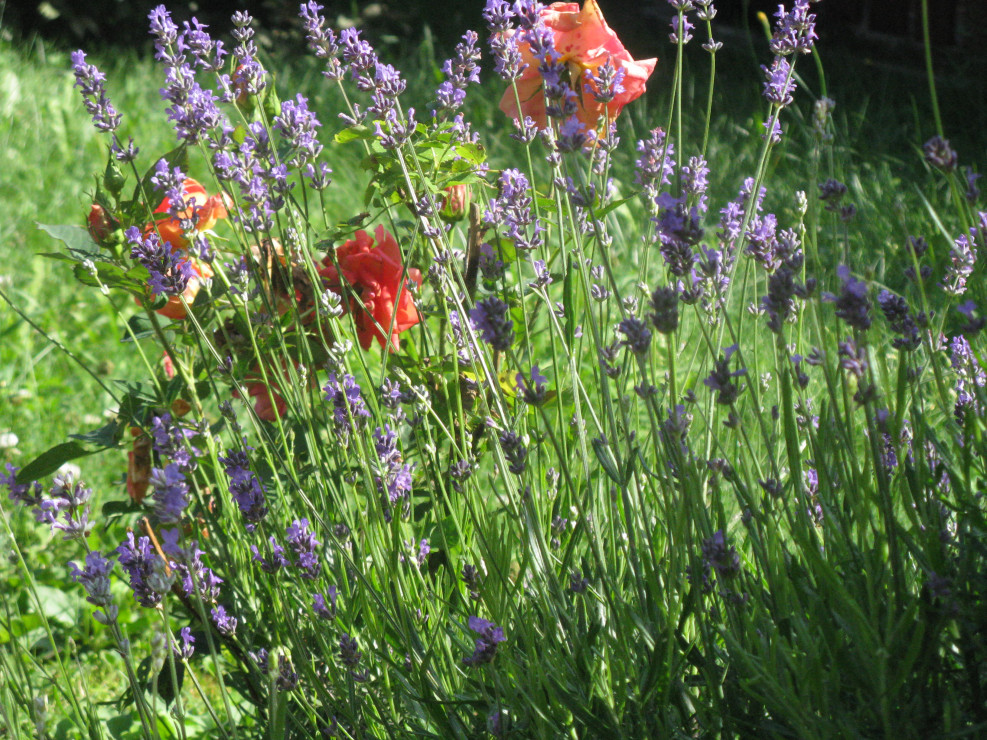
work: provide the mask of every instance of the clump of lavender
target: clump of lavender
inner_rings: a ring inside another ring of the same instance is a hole
[[[917,318],[913,316],[904,298],[893,294],[886,290],[882,290],[878,296],[878,303],[892,331],[899,335],[892,340],[892,344],[895,348],[905,351],[912,351],[920,346],[919,324],[925,325],[925,316],[921,312]]]
[[[659,127],[651,131],[649,138],[638,141],[636,147],[640,155],[635,163],[635,183],[642,187],[644,197],[649,204],[654,204],[659,193],[664,186],[671,184],[671,178],[675,168],[675,151],[674,144],[668,140],[665,131]]]
[[[267,512],[266,499],[264,487],[250,468],[246,451],[230,450],[225,457],[219,457],[219,461],[224,465],[224,469],[230,481],[229,488],[230,493],[248,524],[248,530],[252,531],[256,524],[262,520]]]
[[[499,440],[501,447],[508,462],[508,469],[513,473],[517,475],[522,475],[526,468],[526,459],[528,452],[527,448],[522,438],[512,431],[506,430],[499,435]]]
[[[195,276],[195,272],[190,261],[178,252],[173,252],[169,245],[162,243],[157,234],[152,232],[143,237],[138,227],[130,227],[124,234],[132,247],[131,257],[139,261],[150,273],[148,283],[154,295],[181,295],[186,289],[191,278]]]
[[[87,594],[86,601],[104,610],[95,612],[93,616],[100,623],[106,625],[116,621],[119,611],[118,607],[112,603],[109,575],[112,571],[114,566],[114,561],[103,557],[99,551],[89,551],[86,556],[84,567],[80,569],[75,562],[69,562],[70,576],[74,581],[83,585]]]
[[[337,430],[347,436],[352,432],[362,419],[369,418],[371,414],[362,397],[361,390],[354,376],[344,373],[341,379],[336,373],[330,373],[327,384],[323,388],[326,394],[325,400],[332,404],[334,425]]]
[[[747,374],[746,368],[740,368],[733,371],[729,370],[730,359],[738,348],[737,344],[727,347],[720,359],[715,362],[714,370],[704,381],[705,385],[717,393],[716,403],[723,405],[730,405],[734,403],[745,386],[736,383],[733,379]]]
[[[484,222],[499,228],[504,237],[513,241],[516,249],[527,251],[535,250],[544,244],[540,233],[544,230],[533,214],[528,180],[519,169],[506,169],[498,180],[499,192],[497,198],[491,198],[483,217]]]
[[[306,98],[299,93],[294,101],[283,101],[280,112],[272,121],[272,126],[292,149],[282,158],[285,163],[294,167],[302,167],[314,161],[322,151],[323,147],[319,142],[316,133],[321,124],[308,107]]]
[[[860,331],[865,331],[871,326],[870,302],[867,296],[868,289],[866,283],[852,276],[848,267],[842,265],[837,268],[837,273],[843,284],[841,294],[823,293],[823,299],[835,303],[837,317],[842,319],[851,327]]]
[[[517,373],[515,380],[515,386],[520,397],[529,405],[537,406],[544,402],[547,394],[546,381],[546,377],[540,374],[538,365],[536,365],[531,368],[530,375],[530,379],[525,377],[521,372]]]
[[[35,515],[38,522],[48,524],[52,532],[63,531],[65,540],[77,539],[82,541],[88,536],[91,528],[89,520],[89,501],[93,492],[80,481],[76,481],[71,473],[55,475],[48,498],[43,498],[35,509]]]
[[[650,346],[652,336],[651,332],[647,327],[644,321],[634,316],[629,316],[621,321],[618,325],[617,330],[624,337],[621,341],[621,345],[626,347],[635,354],[642,356],[646,354]]]
[[[727,580],[734,578],[740,573],[741,567],[740,559],[735,547],[727,542],[724,530],[718,530],[710,537],[703,540],[701,548],[704,564],[714,569],[720,579]]]
[[[955,150],[952,149],[948,140],[936,135],[925,142],[923,146],[923,150],[926,162],[935,168],[947,173],[952,172],[956,168],[958,161],[958,156]]]
[[[311,580],[316,580],[321,572],[321,564],[317,550],[321,543],[309,529],[309,521],[305,518],[293,521],[286,531],[286,542],[295,554],[295,565],[301,571],[302,577]]]
[[[404,463],[401,453],[397,447],[397,434],[386,424],[383,428],[379,427],[372,433],[379,462],[379,466],[375,479],[379,492],[384,496],[385,510],[385,516],[390,517],[390,506],[396,505],[400,501],[409,499],[412,491],[412,467]]]
[[[503,629],[492,622],[476,616],[470,616],[468,622],[469,629],[478,635],[475,641],[474,653],[470,656],[463,658],[463,663],[473,667],[491,662],[495,656],[498,645],[506,640]]]
[[[319,12],[324,8],[313,0],[308,1],[300,6],[299,14],[304,27],[309,48],[317,58],[324,60],[326,65],[323,75],[329,80],[336,81],[342,77],[343,69],[338,57],[339,48],[336,36],[331,29],[325,28],[326,20]]]
[[[358,648],[358,644],[356,639],[345,633],[340,637],[339,644],[339,654],[340,660],[343,665],[348,671],[350,678],[357,682],[365,682],[369,677],[369,670],[365,669],[362,671],[358,670],[362,657],[362,653]]]
[[[513,322],[508,316],[509,305],[497,297],[490,297],[477,302],[474,308],[470,310],[469,315],[474,328],[481,333],[481,338],[497,351],[505,351],[509,350],[514,340]]]
[[[79,88],[82,94],[85,108],[91,114],[93,123],[98,130],[112,133],[116,131],[120,124],[121,118],[120,114],[115,110],[107,96],[105,86],[106,77],[96,67],[85,62],[86,55],[83,51],[79,50],[72,53],[71,57],[76,82],[74,86]]]
[[[956,392],[957,398],[954,410],[958,420],[962,423],[968,410],[980,415],[981,411],[978,399],[978,390],[987,386],[987,372],[981,367],[966,338],[962,334],[951,339],[949,345],[951,365],[956,375]]]
[[[337,600],[338,596],[336,587],[330,585],[327,590],[325,596],[321,593],[316,593],[313,597],[313,612],[322,619],[331,620],[335,619],[337,608]]]
[[[32,507],[39,507],[44,497],[43,487],[40,482],[20,483],[16,480],[19,469],[10,463],[5,463],[7,475],[0,474],[0,482],[7,487],[9,501]]]
[[[148,537],[143,536],[135,540],[132,532],[127,535],[126,541],[117,548],[118,561],[127,573],[131,589],[138,603],[145,607],[153,607],[159,604],[170,588],[173,579],[166,571],[166,564],[154,550]]]
[[[170,524],[180,522],[189,502],[188,496],[189,490],[179,464],[171,463],[162,468],[153,468],[150,475],[150,482],[156,517],[161,523]]]
[[[946,270],[942,286],[944,291],[949,295],[956,297],[964,294],[967,289],[967,280],[972,274],[977,260],[976,235],[976,228],[971,228],[969,236],[963,233],[955,239],[953,247],[950,251],[950,263]]]
[[[193,541],[185,547],[179,544],[181,533],[178,528],[161,530],[161,549],[169,559],[168,565],[174,573],[185,596],[189,598],[201,598],[203,603],[212,604],[217,603],[219,596],[219,587],[224,581],[202,562],[201,556],[205,553],[197,547],[197,542]]]
[[[460,108],[465,100],[466,90],[469,84],[479,84],[479,66],[480,52],[476,47],[479,35],[473,31],[467,31],[455,48],[456,55],[443,63],[442,71],[448,78],[440,84],[437,93],[438,109],[432,113],[437,117],[441,114],[447,116]]]
[[[171,414],[167,412],[154,417],[151,422],[150,433],[152,437],[155,452],[164,457],[168,458],[180,468],[187,471],[192,471],[196,468],[195,458],[201,456],[202,452],[189,441],[204,431],[204,424],[190,424],[186,421],[174,419]]]

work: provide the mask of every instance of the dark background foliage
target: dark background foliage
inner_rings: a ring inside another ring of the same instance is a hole
[[[162,0],[0,0],[3,28],[24,37],[38,36],[70,45],[138,45],[147,42],[147,13]],[[423,25],[428,25],[441,47],[453,43],[465,28],[480,28],[483,0],[440,2],[433,0],[394,0],[382,2],[322,0],[325,15],[338,26],[361,25],[372,35],[417,44]],[[822,35],[838,38],[878,34],[906,40],[920,39],[920,0],[826,0],[815,7]],[[228,31],[230,14],[244,8],[256,17],[271,40],[297,29],[297,0],[203,0],[166,3],[178,22],[194,16],[211,27],[214,34]],[[633,53],[645,57],[656,36],[668,32],[665,24],[671,9],[665,0],[601,0],[605,16]],[[932,34],[937,45],[963,43],[987,22],[987,4],[980,0],[929,0]],[[719,12],[718,23],[743,28],[756,25],[756,12],[774,13],[779,0],[722,0],[716,4]]]

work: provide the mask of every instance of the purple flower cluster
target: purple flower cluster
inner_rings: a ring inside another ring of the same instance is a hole
[[[640,154],[635,163],[635,183],[643,187],[643,195],[649,203],[654,204],[662,187],[671,184],[671,178],[675,168],[675,153],[674,144],[668,140],[665,131],[660,128],[656,128],[651,131],[648,139],[638,140],[636,148]]]
[[[953,296],[963,295],[967,289],[967,281],[972,274],[976,263],[977,255],[977,246],[976,242],[977,230],[975,227],[970,229],[969,236],[963,233],[955,239],[953,247],[950,251],[950,263],[947,267],[942,287],[947,294]],[[987,220],[987,214],[981,214],[983,220]]]
[[[479,36],[473,31],[467,31],[463,36],[461,41],[455,48],[456,55],[452,58],[446,60],[441,69],[448,78],[441,83],[437,91],[438,111],[433,112],[434,116],[440,112],[447,115],[458,110],[464,102],[467,88],[470,83],[479,84],[480,80],[478,62],[480,58],[480,51],[475,47]]]
[[[703,540],[701,547],[704,564],[714,569],[719,577],[724,580],[733,578],[740,573],[741,565],[739,556],[734,546],[727,543],[726,537],[723,530],[718,530],[710,537]]]
[[[477,302],[474,308],[470,310],[469,315],[474,328],[481,333],[481,338],[497,351],[505,351],[509,350],[514,340],[513,322],[509,317],[509,307],[507,303],[496,297],[490,297]]]
[[[116,549],[118,559],[128,576],[130,586],[138,603],[145,607],[153,607],[160,603],[166,592],[170,589],[172,578],[166,573],[166,564],[154,550],[148,537],[143,536],[136,540],[131,531],[127,536],[127,540]]]
[[[323,75],[334,82],[342,78],[343,70],[338,58],[339,47],[337,38],[332,30],[325,28],[326,20],[319,12],[324,8],[314,0],[310,0],[300,6],[299,16],[302,20],[309,48],[317,58],[324,60],[326,65]]]
[[[181,521],[189,502],[189,490],[180,466],[176,463],[171,463],[162,468],[152,468],[150,475],[150,482],[154,504],[155,515],[159,522],[166,524],[173,524]]]
[[[17,475],[19,469],[10,463],[6,463],[7,476],[0,474],[0,483],[6,486],[8,490],[8,498],[16,504],[33,507],[39,507],[44,497],[42,485],[38,482],[22,483],[18,482]]]
[[[516,249],[526,251],[538,249],[544,244],[541,235],[543,229],[533,214],[528,180],[519,169],[505,169],[498,181],[499,189],[498,197],[491,198],[483,217],[486,223],[500,228],[504,237],[513,241]]]
[[[913,316],[904,298],[893,294],[886,290],[882,290],[878,296],[878,304],[892,331],[899,335],[892,340],[892,345],[898,349],[905,351],[911,351],[919,347],[921,340],[919,333],[919,327],[926,324],[924,313],[920,313],[917,317]]]
[[[84,568],[80,569],[75,562],[68,562],[71,578],[76,582],[82,584],[87,594],[86,600],[104,610],[94,612],[94,618],[99,622],[106,625],[116,620],[119,612],[118,607],[112,603],[109,574],[113,571],[114,561],[103,557],[99,551],[89,551],[86,556]]]
[[[96,67],[85,62],[86,55],[83,51],[79,50],[72,53],[71,57],[76,82],[74,86],[79,88],[82,94],[85,108],[92,117],[93,124],[98,130],[106,132],[115,132],[121,121],[121,117],[113,107],[106,94],[105,84],[106,78]]]
[[[734,403],[744,387],[735,383],[734,378],[747,374],[746,368],[740,368],[733,371],[729,370],[730,357],[738,350],[738,345],[733,345],[725,349],[723,356],[715,362],[714,370],[704,381],[704,385],[717,392],[716,403],[723,405],[730,405]]]
[[[321,572],[321,564],[317,550],[321,543],[309,529],[309,521],[305,518],[293,521],[286,531],[286,542],[295,555],[295,565],[301,572],[302,577],[309,580],[314,580],[318,578]]]
[[[62,531],[66,540],[75,539],[84,540],[89,534],[91,527],[89,520],[89,501],[93,492],[70,474],[56,474],[49,492],[50,497],[42,499],[38,507],[34,510],[37,521],[49,525],[52,532]]]
[[[229,450],[226,457],[219,457],[219,461],[224,465],[224,469],[230,481],[229,488],[230,493],[247,523],[248,531],[252,531],[258,522],[262,520],[267,513],[265,490],[260,481],[250,468],[249,459],[245,450]]]
[[[477,634],[473,655],[463,658],[463,663],[469,666],[477,666],[491,662],[495,656],[498,644],[506,640],[503,629],[492,622],[476,616],[470,616],[468,622],[469,629]]]
[[[971,410],[978,414],[982,413],[977,397],[983,391],[977,391],[987,386],[987,375],[974,354],[967,339],[961,335],[957,335],[949,343],[951,365],[956,376],[956,390],[957,398],[955,406],[955,413],[961,424],[966,413]]]
[[[195,541],[184,547],[180,545],[181,531],[177,529],[161,530],[161,549],[170,560],[168,564],[179,581],[183,594],[189,598],[196,598],[196,594],[207,604],[214,604],[219,598],[219,585],[224,582],[208,567],[203,564],[201,556],[205,553],[198,548]]]
[[[850,326],[861,331],[866,331],[871,325],[870,308],[870,302],[867,296],[868,288],[866,283],[853,277],[848,267],[842,265],[837,268],[837,273],[843,284],[841,294],[823,293],[823,299],[835,304],[837,317],[842,319]]]
[[[926,141],[923,147],[926,162],[935,168],[947,173],[955,170],[958,162],[958,157],[957,153],[950,145],[948,140],[936,135]]]
[[[526,468],[526,459],[528,452],[527,448],[522,438],[512,431],[506,430],[499,435],[499,440],[500,444],[508,463],[508,467],[509,471],[519,476],[523,474]]]
[[[412,490],[412,467],[404,463],[401,453],[397,446],[397,434],[387,424],[383,428],[379,427],[372,433],[379,462],[379,469],[375,477],[378,490],[384,497],[385,509],[389,513],[389,506],[393,505],[402,500],[409,500]]]
[[[622,83],[626,73],[623,67],[615,67],[612,62],[612,58],[608,55],[606,62],[598,68],[596,74],[589,70],[585,75],[584,89],[591,94],[596,102],[603,104],[612,102],[617,95],[625,91]]]
[[[617,327],[617,331],[625,337],[621,340],[621,345],[626,347],[631,350],[634,354],[643,355],[649,350],[652,334],[645,322],[638,318],[633,316],[629,316],[620,321]]]
[[[150,232],[144,237],[137,227],[132,226],[124,233],[131,247],[131,257],[139,261],[149,272],[149,283],[153,295],[181,295],[187,287],[190,279],[195,276],[195,271],[190,261],[179,252],[172,251],[170,245],[162,242],[156,233]]]
[[[547,395],[546,382],[546,377],[540,374],[538,365],[536,365],[531,368],[530,375],[530,380],[521,373],[517,373],[515,379],[515,386],[518,394],[527,404],[535,406],[541,405],[544,401]]]
[[[318,157],[323,148],[315,134],[321,124],[308,107],[306,98],[298,93],[294,102],[289,100],[282,103],[280,113],[273,119],[272,124],[292,149],[282,159],[290,166],[301,167],[310,163]]]
[[[360,420],[372,416],[362,397],[361,390],[354,376],[344,373],[341,380],[335,373],[329,373],[328,382],[323,388],[326,394],[325,399],[333,405],[333,419],[336,430],[346,436],[353,431]]]
[[[313,610],[318,617],[328,620],[332,620],[335,618],[337,609],[337,587],[330,585],[327,590],[325,595],[317,592],[313,597]]]
[[[794,0],[794,4],[790,11],[786,12],[783,5],[779,5],[775,16],[777,20],[769,46],[774,55],[785,56],[796,53],[806,54],[811,52],[813,46],[818,37],[815,31],[815,14],[809,13],[809,7],[812,0]]]
[[[239,186],[240,196],[237,213],[233,218],[239,220],[247,232],[261,232],[270,231],[274,224],[273,215],[284,207],[286,195],[293,185],[288,182],[287,166],[279,162],[266,130],[262,122],[256,121],[247,125],[243,143],[234,148],[230,147],[218,150],[213,156],[213,166],[219,181],[234,182]]]
[[[678,328],[678,310],[679,294],[676,289],[669,287],[658,287],[651,293],[650,304],[653,312],[648,316],[657,332],[664,334],[671,334]]]
[[[201,456],[202,452],[188,441],[204,431],[204,424],[191,425],[186,422],[173,419],[170,413],[166,412],[152,418],[150,433],[153,439],[154,450],[163,456],[169,458],[182,468],[190,471],[195,469],[196,465],[195,458]]]
[[[194,144],[226,122],[217,105],[219,100],[212,91],[203,88],[196,80],[193,66],[189,62],[187,52],[191,52],[194,62],[208,70],[217,72],[222,68],[225,52],[220,44],[212,41],[202,24],[193,18],[191,24],[185,23],[185,29],[180,33],[163,6],[158,6],[149,13],[151,33],[155,38],[155,58],[165,65],[166,86],[160,90],[162,98],[171,104],[167,110],[169,118],[173,123],[179,139],[188,144]]]

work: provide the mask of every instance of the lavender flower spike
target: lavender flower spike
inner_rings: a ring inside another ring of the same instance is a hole
[[[83,51],[79,50],[72,53],[73,69],[76,81],[74,86],[80,88],[86,109],[92,116],[93,124],[98,130],[113,133],[120,126],[121,117],[112,106],[106,94],[105,85],[106,76],[95,67],[85,62],[86,55]]]

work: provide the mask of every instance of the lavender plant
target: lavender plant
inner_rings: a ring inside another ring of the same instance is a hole
[[[797,193],[775,190],[769,175],[797,124],[798,66],[818,40],[810,0],[778,8],[762,69],[764,113],[755,168],[738,181],[718,184],[732,199],[715,202],[708,133],[683,128],[684,49],[701,32],[715,80],[714,2],[672,1],[675,57],[667,112],[634,142],[620,113],[642,95],[658,61],[632,59],[596,4],[488,1],[485,33],[465,32],[429,100],[410,100],[407,82],[354,28],[334,30],[315,1],[299,7],[308,47],[345,103],[343,111],[318,111],[302,93],[277,90],[247,13],[235,14],[232,52],[193,19],[179,28],[161,6],[149,18],[177,148],[152,155],[123,140],[127,113],[113,108],[102,72],[73,54],[76,85],[110,152],[82,237],[65,254],[80,281],[110,298],[147,373],[126,388],[111,424],[4,474],[4,523],[32,598],[40,603],[7,518],[22,508],[79,548],[64,588],[82,587],[99,629],[108,630],[129,688],[121,700],[142,736],[512,736],[950,736],[987,724],[982,650],[984,397],[977,255],[987,236],[975,174],[937,131],[922,150],[951,196],[937,219],[950,234],[911,235],[882,287],[846,245],[856,211],[843,184],[822,164],[832,140],[832,101],[820,93],[811,116],[811,180]],[[124,540],[111,542],[88,505],[90,491],[74,478],[41,479],[94,446],[128,449]],[[483,74],[499,79],[516,159],[492,162],[468,111]],[[344,213],[330,206],[333,154],[358,149],[364,165],[363,200]],[[70,723],[99,737],[105,730],[77,696],[60,650],[55,681]],[[46,709],[13,689],[0,702],[42,723]],[[29,653],[1,653],[0,674],[14,682]],[[136,631],[119,619],[123,607],[148,616]]]

